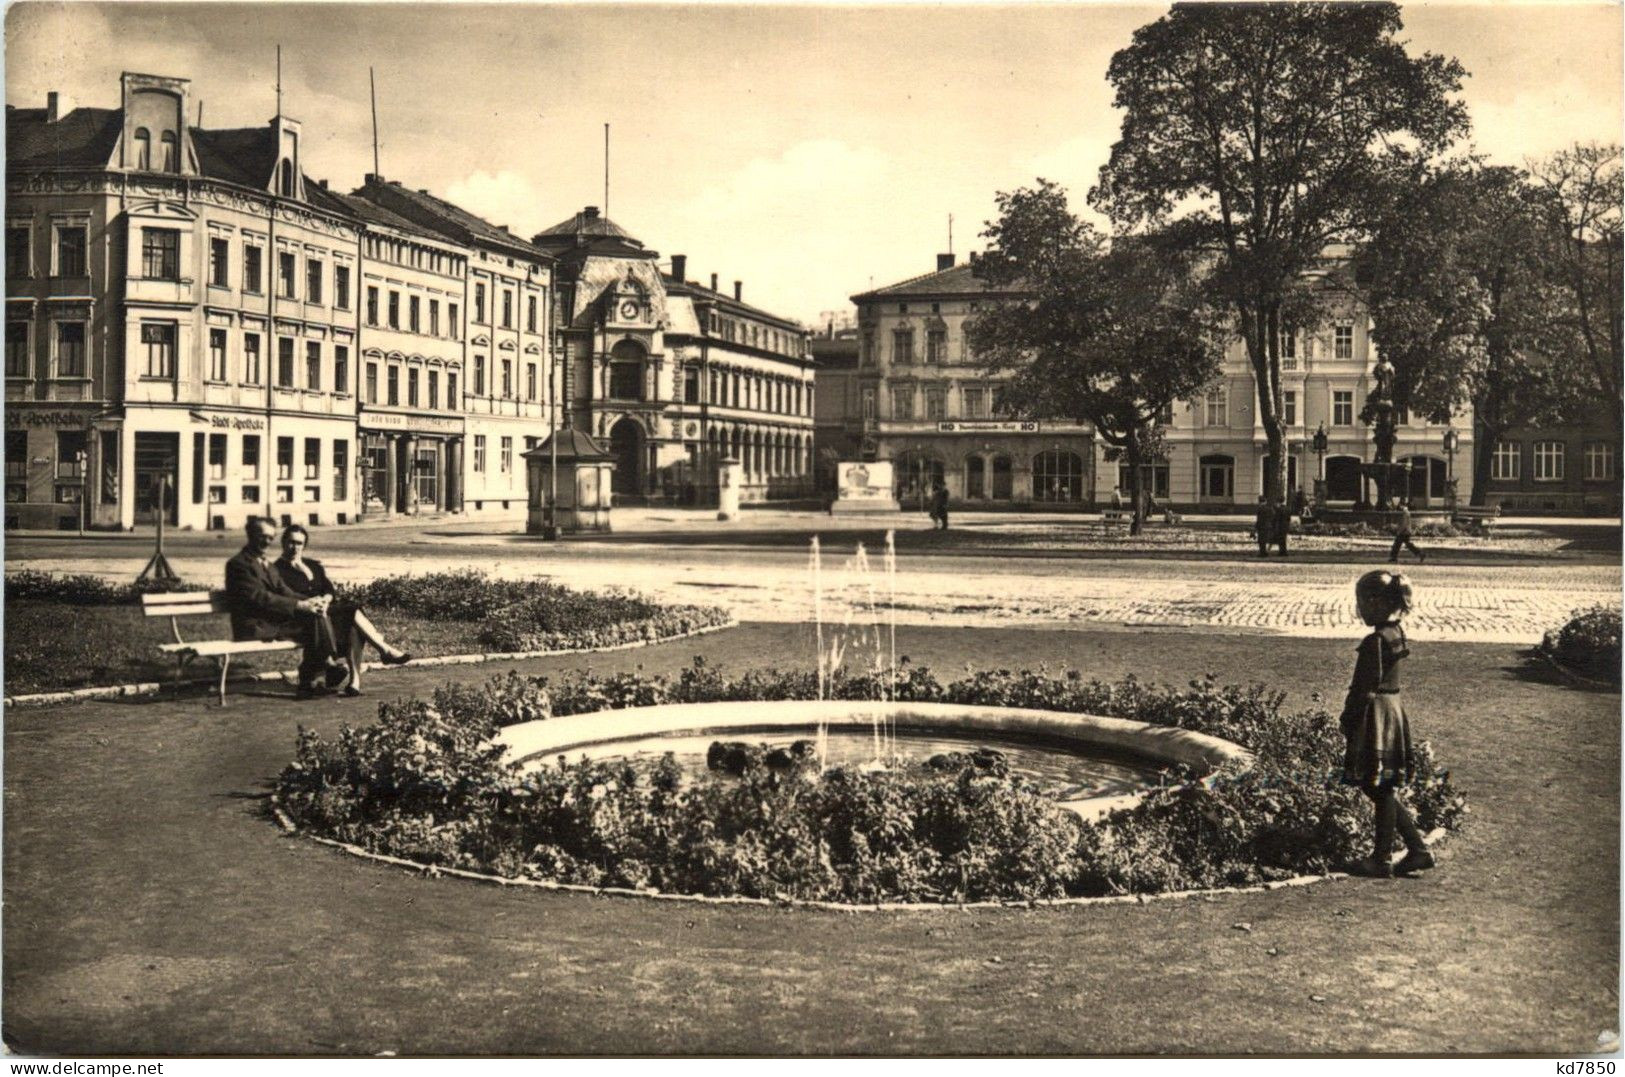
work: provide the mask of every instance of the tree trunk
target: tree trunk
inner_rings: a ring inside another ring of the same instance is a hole
[[[1249,320],[1244,310],[1242,317],[1248,351],[1253,370],[1260,421],[1266,433],[1268,458],[1272,461],[1264,470],[1264,494],[1268,501],[1285,500],[1286,470],[1286,438],[1280,419],[1279,330],[1280,306],[1278,302],[1267,306],[1261,306]]]
[[[1142,534],[1144,516],[1143,479],[1140,449],[1139,430],[1132,430],[1126,440],[1124,455],[1129,468],[1129,492],[1133,508],[1129,533],[1132,537]]]
[[[1475,434],[1473,450],[1472,469],[1473,489],[1469,502],[1472,507],[1484,507],[1486,498],[1487,486],[1491,475],[1494,447],[1505,429],[1491,427],[1480,423]]]

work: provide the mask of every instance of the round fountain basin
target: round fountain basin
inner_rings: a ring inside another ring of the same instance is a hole
[[[571,759],[657,756],[665,751],[696,756],[701,770],[709,743],[719,739],[779,744],[813,737],[821,722],[829,730],[833,765],[848,748],[859,762],[872,758],[873,728],[878,719],[894,730],[900,752],[921,760],[939,752],[989,747],[1006,752],[1013,769],[1056,791],[1058,804],[1089,819],[1135,803],[1167,767],[1184,766],[1205,774],[1230,761],[1251,762],[1251,754],[1229,741],[1185,730],[1116,718],[1029,709],[930,703],[888,703],[868,701],[744,701],[633,708],[535,721],[504,728],[499,736],[507,761],[541,766],[562,755]]]

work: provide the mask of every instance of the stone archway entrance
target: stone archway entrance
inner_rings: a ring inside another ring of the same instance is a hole
[[[642,490],[644,433],[640,424],[632,418],[623,418],[611,427],[609,435],[609,448],[616,461],[611,488],[615,494],[624,496],[641,494]]]

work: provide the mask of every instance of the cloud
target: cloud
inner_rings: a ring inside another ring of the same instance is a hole
[[[555,222],[545,219],[543,193],[531,178],[513,170],[503,170],[495,172],[477,171],[450,184],[443,195],[446,199],[498,225],[505,225],[516,235],[527,238]]]

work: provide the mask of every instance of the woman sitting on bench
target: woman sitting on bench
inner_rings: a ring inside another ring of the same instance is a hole
[[[399,665],[410,661],[411,655],[388,644],[381,632],[360,607],[350,601],[333,597],[327,609],[340,652],[347,657],[350,672],[342,690],[343,696],[360,696],[365,646],[370,643],[377,649],[384,665]],[[309,541],[308,531],[300,525],[292,524],[285,528],[281,537],[283,553],[274,565],[288,588],[303,597],[335,596],[336,590],[320,562],[303,556]]]

